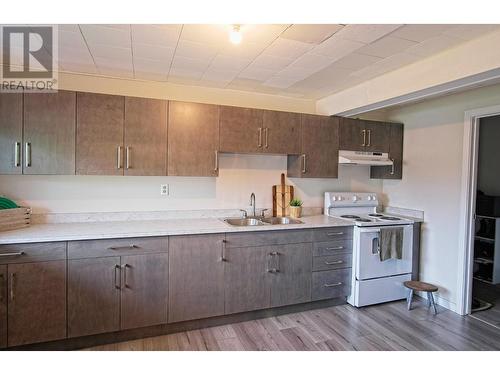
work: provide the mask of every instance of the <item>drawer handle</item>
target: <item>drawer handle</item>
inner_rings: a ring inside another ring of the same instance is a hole
[[[343,283],[341,282],[336,282],[338,283],[328,284],[324,284],[324,287],[335,287],[343,285]]]
[[[327,236],[333,236],[342,235],[345,233],[343,232],[330,232],[332,233],[327,233]]]
[[[344,249],[344,246],[339,246],[337,247],[330,247],[324,248],[329,251],[335,250],[339,250]]]
[[[21,256],[25,254],[22,250],[21,252],[2,253],[0,253],[0,257],[18,256]]]
[[[345,262],[342,260],[337,260],[339,261],[334,261],[330,262],[326,261],[323,263],[326,265],[330,265],[341,264]]]
[[[131,244],[127,246],[112,246],[107,249],[111,250],[128,249],[135,249],[140,248],[140,247],[134,244]]]

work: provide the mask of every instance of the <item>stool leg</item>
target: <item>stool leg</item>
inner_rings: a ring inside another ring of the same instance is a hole
[[[413,291],[414,290],[410,289],[408,294],[407,303],[407,309],[410,310],[411,310],[411,307],[413,295]]]
[[[434,293],[430,292],[431,302],[434,309],[434,313],[436,316],[437,312],[437,309],[436,304],[434,299],[433,294]]]
[[[428,308],[430,308],[432,304],[432,294],[431,292],[427,292],[427,304]]]

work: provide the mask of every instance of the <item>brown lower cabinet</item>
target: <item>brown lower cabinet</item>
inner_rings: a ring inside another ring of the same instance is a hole
[[[68,337],[75,337],[147,326],[167,323],[168,267],[168,254],[164,253],[123,256],[68,260]]]
[[[63,339],[66,337],[66,260],[31,263],[11,264],[7,265],[8,283],[8,345],[12,346]]]
[[[7,265],[0,265],[0,348],[5,348],[7,345]]]

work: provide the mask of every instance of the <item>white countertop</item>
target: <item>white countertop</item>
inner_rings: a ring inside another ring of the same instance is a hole
[[[180,219],[137,221],[84,222],[80,223],[36,224],[26,228],[4,232],[0,232],[0,244],[7,244],[60,241],[119,238],[164,236],[193,234],[224,233],[281,230],[305,229],[340,226],[353,226],[353,222],[321,215],[305,216],[300,219],[304,224],[282,225],[271,225],[240,227],[231,226],[220,219],[211,218],[195,219]]]

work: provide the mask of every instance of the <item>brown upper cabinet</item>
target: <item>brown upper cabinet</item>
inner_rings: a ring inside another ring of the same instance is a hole
[[[123,148],[124,126],[124,97],[120,96],[78,92],[77,97],[76,174],[85,175],[123,175]]]
[[[124,175],[147,176],[162,176],[166,175],[167,169],[167,110],[168,102],[164,100],[130,97],[125,97],[125,106],[124,149]]]
[[[172,101],[169,104],[168,129],[168,175],[177,176],[204,176],[211,177],[218,176],[219,119],[219,106],[215,105]]]
[[[262,152],[263,144],[263,110],[257,109],[226,106],[220,106],[220,136],[219,151],[223,152],[244,153],[255,153]]]
[[[287,173],[288,177],[317,178],[338,178],[338,172],[339,129],[339,118],[335,117],[303,114],[301,124],[301,155],[288,155],[288,164]]]
[[[371,171],[370,178],[389,179],[402,179],[403,150],[404,130],[404,125],[400,123],[387,123],[385,126],[389,128],[389,138],[388,142],[389,150],[389,158],[393,161],[394,165],[392,166],[377,166],[371,167]]]
[[[301,115],[297,113],[274,111],[265,110],[263,113],[262,148],[263,152],[275,154],[300,154],[300,127]]]
[[[45,174],[68,175],[75,174],[75,127],[76,96],[75,92],[61,91],[55,93],[38,93],[24,94],[24,123],[23,127],[24,153],[23,174]]]
[[[389,152],[389,128],[383,122],[346,118],[342,118],[340,125],[340,150],[358,151]]]
[[[16,94],[0,93],[0,174],[22,174],[22,151],[23,113],[23,94]]]

